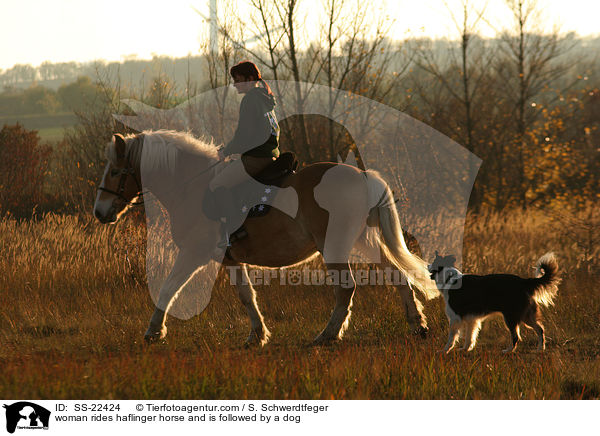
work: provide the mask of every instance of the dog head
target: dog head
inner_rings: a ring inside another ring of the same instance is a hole
[[[430,277],[432,280],[436,280],[436,276],[442,272],[446,268],[453,268],[456,262],[456,258],[454,255],[442,256],[439,255],[438,251],[435,251],[435,258],[432,264],[427,267],[430,273]]]
[[[452,287],[457,284],[458,281],[462,275],[459,270],[455,268],[456,258],[454,255],[442,256],[441,257],[437,251],[435,253],[435,258],[432,264],[428,266],[428,270],[430,273],[430,278],[435,281],[439,288],[447,288],[448,286]]]

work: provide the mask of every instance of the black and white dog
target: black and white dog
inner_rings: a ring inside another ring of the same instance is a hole
[[[504,352],[514,351],[520,338],[519,327],[521,323],[535,330],[538,336],[538,350],[545,350],[545,340],[539,305],[550,306],[557,293],[560,280],[558,273],[558,263],[553,253],[548,253],[541,257],[536,265],[538,278],[523,278],[511,274],[473,275],[463,275],[454,266],[456,259],[451,255],[443,257],[436,252],[436,258],[429,268],[432,277],[445,300],[445,311],[449,321],[449,336],[444,352],[448,353],[454,347],[462,330],[465,338],[464,349],[468,351],[474,349],[481,324],[485,318],[494,313],[501,313],[511,334],[512,344]]]

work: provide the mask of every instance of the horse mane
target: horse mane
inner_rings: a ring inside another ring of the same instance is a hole
[[[217,149],[213,142],[206,142],[195,137],[189,132],[181,132],[170,130],[147,130],[142,132],[144,136],[144,140],[140,142],[138,134],[132,134],[125,136],[126,146],[126,154],[129,158],[131,163],[135,165],[143,165],[145,170],[162,169],[166,169],[171,173],[175,173],[175,166],[178,159],[179,152],[191,154],[198,156],[203,156],[210,160],[218,158]],[[106,146],[105,153],[107,158],[111,163],[116,164],[117,158],[114,140]],[[142,147],[144,151],[142,154]]]

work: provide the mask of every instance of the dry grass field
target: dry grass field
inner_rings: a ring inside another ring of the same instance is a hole
[[[597,247],[583,259],[581,245],[566,232],[562,222],[539,211],[469,217],[465,234],[464,270],[475,273],[508,272],[531,276],[531,267],[545,251],[556,251],[564,278],[554,307],[543,309],[548,340],[547,352],[537,354],[535,333],[526,329],[516,354],[502,354],[509,336],[498,318],[484,324],[477,349],[468,354],[458,350],[447,356],[438,353],[447,338],[447,326],[441,298],[425,304],[432,335],[424,340],[411,335],[399,297],[391,287],[363,287],[356,292],[350,328],[342,342],[330,347],[310,347],[310,342],[326,323],[334,303],[331,290],[315,287],[258,286],[258,299],[273,338],[263,349],[242,348],[250,323],[236,294],[222,275],[214,289],[211,303],[204,313],[187,321],[170,318],[168,341],[148,347],[141,340],[154,307],[144,283],[144,229],[128,218],[114,226],[102,226],[89,218],[49,215],[33,221],[1,220],[0,230],[0,397],[42,399],[396,399],[600,399],[600,296]],[[123,246],[134,244],[127,257]]]

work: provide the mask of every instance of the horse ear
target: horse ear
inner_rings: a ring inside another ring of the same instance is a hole
[[[435,256],[438,257],[439,255],[437,250],[435,250]]]
[[[115,150],[118,158],[122,158],[125,156],[126,148],[126,143],[124,137],[120,134],[118,133],[114,133]]]

